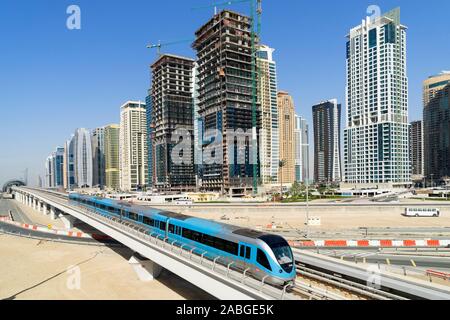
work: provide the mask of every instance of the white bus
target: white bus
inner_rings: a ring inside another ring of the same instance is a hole
[[[176,200],[176,205],[193,205],[193,200],[189,198],[181,198]]]
[[[405,211],[404,216],[407,217],[439,217],[440,215],[440,211],[439,209],[425,208],[406,208]]]

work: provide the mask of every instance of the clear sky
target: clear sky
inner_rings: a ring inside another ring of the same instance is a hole
[[[9,178],[21,178],[25,168],[29,168],[30,183],[36,184],[38,174],[42,174],[46,156],[70,137],[77,127],[92,128],[118,122],[120,104],[131,99],[144,100],[150,84],[149,66],[156,56],[156,52],[146,49],[147,43],[194,38],[193,34],[213,13],[213,9],[191,10],[191,8],[211,4],[212,0],[172,0],[160,1],[138,0],[0,0],[0,184]],[[326,99],[336,98],[345,105],[345,35],[364,18],[369,5],[376,4],[385,12],[398,6],[402,8],[402,23],[408,26],[408,66],[411,120],[421,119],[421,82],[429,76],[450,69],[450,0],[370,0],[263,0],[264,11],[262,30],[262,41],[276,49],[275,56],[278,66],[279,89],[290,91],[295,100],[297,112],[312,122],[311,106]],[[81,30],[66,29],[67,7],[73,3],[81,7]],[[189,42],[166,48],[164,52],[195,57]],[[229,8],[246,13],[249,4],[236,4]]]

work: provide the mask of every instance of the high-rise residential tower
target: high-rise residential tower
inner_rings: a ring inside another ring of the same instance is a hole
[[[103,127],[92,130],[92,137],[93,159],[93,185],[102,188],[105,186],[105,144],[104,139],[105,129],[106,128]]]
[[[105,185],[107,189],[112,190],[120,190],[120,178],[119,171],[120,173],[119,162],[119,146],[120,126],[116,124],[112,124],[105,127],[104,132],[104,138],[105,172]]]
[[[193,71],[193,122],[194,134],[194,145],[193,149],[194,155],[194,169],[196,180],[196,185],[198,189],[201,188],[202,184],[201,178],[202,174],[203,154],[203,147],[202,149],[203,141],[203,120],[199,113],[199,92],[198,63],[195,61]]]
[[[410,138],[410,147],[412,167],[412,173],[413,177],[419,178],[424,176],[424,140],[423,121],[415,121],[411,123]]]
[[[314,178],[316,182],[323,183],[332,183],[341,182],[342,178],[341,155],[340,147],[341,143],[341,106],[336,99],[322,102],[312,107],[314,126],[314,156],[315,161],[314,168]]]
[[[443,72],[424,81],[423,86],[423,95],[424,105],[423,118],[424,132],[425,176],[430,180],[436,182],[444,178],[450,177],[450,72]]]
[[[91,134],[86,128],[81,128],[76,130],[74,137],[73,153],[74,155],[74,173],[75,183],[76,187],[81,188],[88,188],[93,186],[93,159]]]
[[[279,181],[285,183],[293,183],[295,179],[295,108],[293,98],[286,92],[280,91],[282,92],[278,92],[278,107],[279,123],[280,127],[279,131],[280,145],[280,161],[284,162],[284,166],[279,169]]]
[[[295,181],[302,183],[310,182],[309,173],[310,168],[309,167],[309,127],[306,120],[302,116],[295,115],[295,127],[294,131],[295,141]]]
[[[387,188],[406,187],[411,184],[411,166],[409,154],[408,90],[407,66],[406,55],[406,27],[400,23],[400,9],[398,8],[377,18],[368,18],[360,25],[352,29],[348,35],[347,50],[347,78],[346,97],[347,101],[346,120],[347,125],[344,136],[345,177],[346,186],[375,187],[383,187]]]
[[[277,94],[278,90],[277,85],[277,81],[276,64],[273,58],[273,53],[275,50],[267,46],[261,45],[257,54],[257,62],[259,74],[259,92],[258,96],[261,107],[261,123],[260,146],[260,170],[261,180],[263,184],[267,184],[278,183],[278,176],[280,156],[279,127],[278,107]]]
[[[148,154],[147,131],[146,106],[143,102],[129,101],[121,106],[120,131],[119,145],[120,147],[119,156],[120,162],[120,189],[125,192],[142,190],[146,188],[148,184]]]
[[[50,154],[47,158],[45,162],[45,187],[48,188],[53,188],[54,180],[54,163],[53,158],[54,160],[54,155],[52,154]]]
[[[64,189],[68,190],[72,190],[75,186],[75,162],[74,164],[75,158],[74,148],[75,142],[75,137],[73,136],[64,144],[64,152],[63,163],[64,170],[63,175]]]
[[[194,137],[193,126],[193,76],[194,60],[174,55],[164,54],[152,65],[152,113],[154,126],[155,168],[155,187],[160,190],[179,191],[189,189],[195,189],[195,180],[193,146]],[[186,144],[182,151],[177,149],[180,142]]]
[[[251,72],[256,63],[256,58],[252,53],[252,45],[251,18],[228,10],[224,10],[216,15],[196,32],[196,39],[192,47],[197,51],[198,75],[198,112],[202,120],[204,132],[203,138],[202,189],[228,192],[234,195],[252,191],[255,165],[258,178],[259,178],[259,155],[258,148],[253,146],[253,139],[259,139],[260,124],[257,123],[256,132],[253,132],[253,95],[253,80],[257,75]],[[259,106],[257,106],[256,119],[260,119],[259,114]]]
[[[147,120],[146,128],[147,132],[148,158],[147,163],[148,161],[148,187],[153,188],[154,183],[155,179],[154,175],[155,171],[154,152],[154,147],[153,140],[154,142],[155,124],[153,121],[153,114],[152,90],[150,89],[146,98],[146,114]]]
[[[46,162],[46,169],[45,186],[48,188],[62,188],[64,185],[64,148],[58,147],[55,152],[53,152],[47,157]]]

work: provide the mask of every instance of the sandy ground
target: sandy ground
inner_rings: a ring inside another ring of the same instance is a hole
[[[35,299],[52,300],[56,299],[71,300],[85,299],[90,300],[101,300],[105,299],[122,300],[134,299],[151,300],[164,300],[207,299],[211,297],[199,289],[167,271],[163,272],[158,280],[151,282],[141,282],[127,260],[131,256],[130,250],[102,247],[63,244],[13,237],[0,234],[0,299],[15,299],[26,300]],[[77,275],[80,274],[80,286],[77,290]],[[76,269],[69,269],[74,265]]]
[[[319,217],[321,220],[321,227],[311,227],[318,230],[340,230],[355,229],[363,227],[374,228],[410,228],[433,227],[450,227],[450,207],[445,207],[441,208],[441,217],[437,218],[408,218],[401,215],[404,211],[404,208],[395,206],[391,207],[346,207],[338,205],[334,207],[311,207],[309,210],[310,217]],[[306,208],[302,207],[272,207],[265,205],[252,207],[211,207],[190,208],[176,207],[164,207],[164,209],[178,212],[202,218],[209,219],[246,227],[266,227],[274,223],[278,226],[288,229],[293,228],[304,228],[306,222],[307,212]],[[231,220],[226,221],[220,220],[224,216]]]

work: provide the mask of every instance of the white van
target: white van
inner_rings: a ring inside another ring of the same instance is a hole
[[[440,217],[440,211],[439,209],[425,208],[406,208],[405,211],[404,216],[407,217]]]

